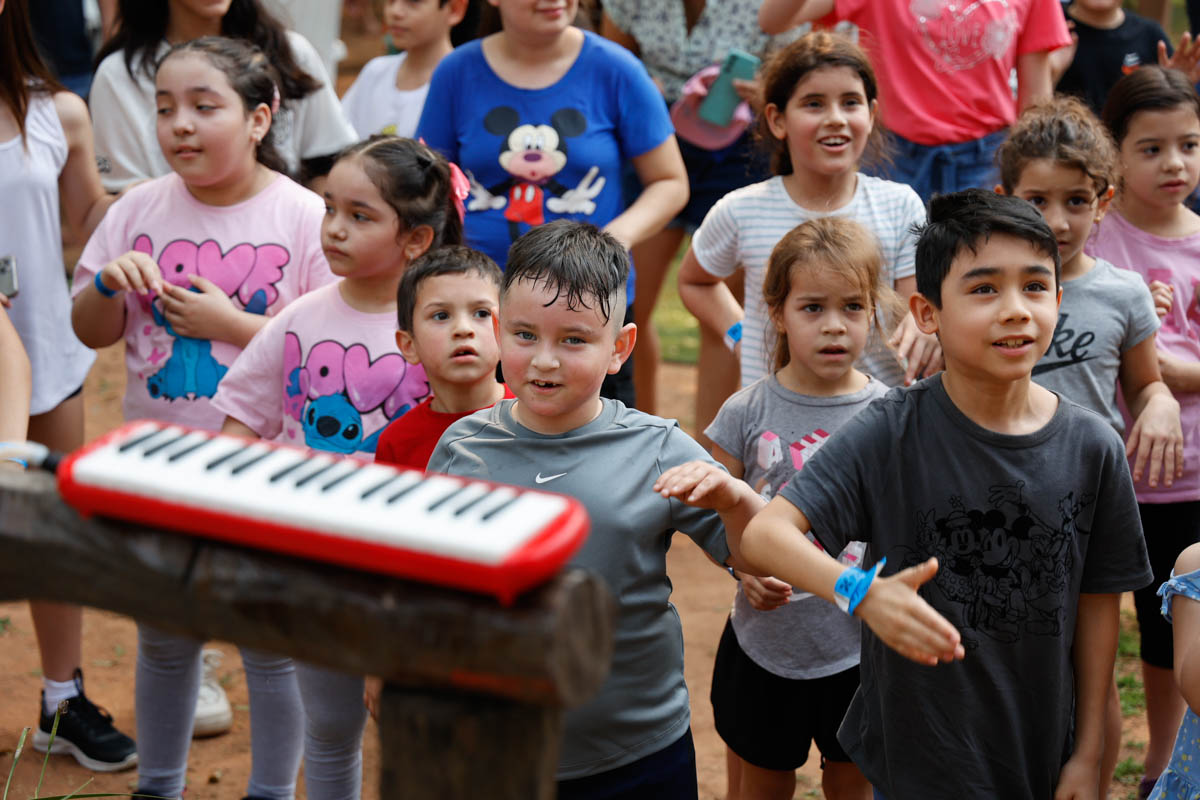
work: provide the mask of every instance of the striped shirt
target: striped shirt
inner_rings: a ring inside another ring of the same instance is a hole
[[[740,268],[745,269],[745,315],[741,353],[741,387],[745,387],[764,376],[770,368],[775,339],[761,294],[768,258],[775,245],[788,232],[807,220],[837,215],[850,217],[872,231],[880,242],[889,283],[915,274],[915,236],[910,229],[926,220],[925,208],[917,194],[907,185],[859,174],[854,196],[849,204],[832,212],[814,212],[795,203],[788,194],[780,176],[730,192],[713,207],[693,237],[691,246],[700,266],[713,275],[724,279]],[[894,355],[883,342],[884,337],[874,331],[857,366],[888,386],[900,384],[904,373]]]

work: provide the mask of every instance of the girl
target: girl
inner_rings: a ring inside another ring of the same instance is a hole
[[[226,417],[224,432],[302,444],[314,449],[371,456],[387,423],[409,410],[430,393],[422,367],[406,363],[396,342],[397,287],[408,264],[433,246],[461,243],[462,230],[450,166],[426,146],[410,139],[377,136],[342,153],[330,173],[325,189],[326,213],[321,225],[322,244],[333,270],[342,280],[304,297],[271,321],[236,361],[213,403]],[[307,723],[305,739],[305,779],[308,798],[336,800],[359,797],[361,786],[361,742],[365,718],[363,679],[299,663],[297,670]],[[462,197],[467,193],[464,177],[460,186]]]
[[[32,365],[32,398],[25,396],[28,437],[59,451],[71,451],[83,444],[84,419],[81,387],[95,355],[77,339],[68,324],[69,302],[63,264],[61,220],[64,216],[74,230],[87,237],[113,201],[104,191],[96,168],[87,108],[77,96],[62,89],[39,57],[30,26],[27,0],[0,0],[0,199],[0,258],[9,257],[20,289],[11,302],[11,323],[19,334]],[[112,726],[111,719],[97,710],[83,694],[80,674],[82,610],[77,607],[39,601],[30,604],[42,659],[43,694],[34,746],[46,750],[54,712],[61,701],[69,701],[71,712],[62,719],[55,751],[72,753],[84,766],[102,771],[131,767],[137,759],[135,743]]]
[[[886,265],[885,281],[906,298],[915,290],[913,226],[925,221],[924,205],[909,187],[865,175],[857,171],[865,153],[880,158],[882,133],[876,126],[876,77],[862,50],[847,39],[825,32],[810,33],[777,53],[762,70],[764,111],[759,120],[760,138],[771,145],[774,177],[730,193],[713,207],[696,233],[679,271],[680,298],[703,325],[726,336],[727,345],[739,354],[743,388],[765,375],[773,345],[769,317],[760,289],[768,255],[784,233],[803,221],[836,214],[860,220],[880,241]],[[909,314],[893,337],[907,363],[907,372],[880,339],[865,350],[863,368],[887,385],[910,380],[941,362],[935,340],[918,333]],[[722,280],[740,269],[745,269],[745,310],[738,304]]]
[[[281,103],[275,134],[284,172],[294,176],[304,161],[309,173],[324,174],[321,162],[359,139],[343,115],[319,55],[305,37],[287,30],[260,0],[119,0],[116,33],[99,52],[90,98],[96,129],[96,148],[106,189],[114,192],[138,180],[165,175],[172,168],[159,149],[152,121],[155,107],[154,66],[171,45],[206,36],[220,35],[250,40],[262,49],[281,76],[278,85]]]
[[[1173,623],[1174,675],[1188,707],[1178,731],[1170,761],[1149,794],[1150,800],[1188,800],[1200,795],[1200,783],[1189,765],[1200,755],[1200,718],[1195,709],[1200,708],[1200,675],[1197,646],[1200,641],[1200,544],[1189,545],[1180,555],[1168,580],[1158,588],[1158,595],[1162,596],[1161,613],[1169,625]],[[1172,606],[1177,596],[1189,601],[1177,606]]]
[[[473,177],[466,227],[469,245],[488,254],[503,270],[509,246],[530,227],[563,216],[590,222],[605,229],[630,248],[662,229],[688,201],[688,185],[683,163],[661,95],[635,57],[622,47],[572,25],[579,0],[548,4],[527,0],[490,0],[482,28],[491,34],[455,49],[435,69],[428,93],[442,102],[425,105],[417,135]],[[627,361],[617,375],[606,379],[602,393],[633,406],[632,363]],[[621,190],[621,166],[631,161],[643,189],[626,209]],[[627,322],[632,321],[632,272],[627,290]]]
[[[774,371],[731,396],[705,432],[713,441],[713,457],[769,500],[838,428],[888,388],[853,367],[868,340],[877,312],[901,310],[895,294],[884,283],[886,268],[876,240],[862,225],[842,217],[825,217],[803,223],[784,236],[770,253],[762,296],[775,336]],[[733,573],[741,582],[716,657],[711,694],[716,728],[728,746],[729,796],[732,800],[790,800],[795,790],[795,770],[804,763],[813,739],[823,754],[822,788],[827,798],[871,798],[871,787],[837,742],[837,729],[858,686],[859,622],[813,595],[793,595],[791,586],[775,579]],[[854,565],[864,552],[860,543],[852,543],[838,559]]]
[[[1122,436],[1126,428],[1118,403],[1118,385],[1134,421],[1127,440],[1135,480],[1149,487],[1170,486],[1183,469],[1179,405],[1161,378],[1155,346],[1158,321],[1150,291],[1136,274],[1084,253],[1084,244],[1106,211],[1113,191],[1116,150],[1099,120],[1077,98],[1061,97],[1026,110],[996,153],[1001,182],[996,191],[1025,199],[1039,209],[1060,241],[1062,298],[1054,342],[1033,371],[1035,381],[1104,416]],[[1121,727],[1120,706],[1114,683],[1110,695],[1101,786],[1109,785],[1119,752]]]
[[[1200,330],[1197,326],[1196,284],[1200,277],[1200,218],[1182,204],[1200,179],[1200,98],[1183,74],[1149,65],[1121,79],[1114,87],[1101,117],[1117,145],[1120,178],[1113,207],[1086,248],[1088,254],[1134,270],[1145,282],[1158,281],[1173,289],[1173,301],[1158,333],[1156,358],[1164,381],[1179,403],[1183,433],[1183,472],[1173,480],[1138,487],[1139,510],[1155,580],[1151,586],[1134,593],[1140,630],[1149,740],[1145,756],[1144,794],[1166,764],[1170,745],[1185,706],[1172,674],[1173,657],[1170,628],[1159,613],[1154,587],[1168,579],[1171,566],[1182,550],[1200,538]],[[1175,466],[1167,459],[1164,469]]]
[[[132,188],[112,209],[85,248],[76,271],[72,320],[82,341],[98,348],[124,338],[127,368],[124,407],[126,419],[152,418],[218,431],[225,416],[210,403],[229,365],[267,318],[304,293],[333,281],[318,236],[321,200],[271,167],[282,167],[272,136],[272,117],[278,95],[276,76],[265,54],[247,42],[209,36],[173,47],[157,68],[157,137],[173,173]],[[139,792],[174,798],[182,793],[201,668],[200,642],[139,625],[136,707],[141,752]],[[301,750],[302,713],[291,660],[241,650],[251,701],[252,767],[248,795],[265,798],[292,798]]]

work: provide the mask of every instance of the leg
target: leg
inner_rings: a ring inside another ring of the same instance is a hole
[[[659,339],[652,321],[652,314],[657,303],[669,267],[684,237],[682,228],[667,228],[633,248],[633,262],[637,266],[634,321],[638,328],[638,343],[634,358],[634,379],[639,409],[652,414],[656,413],[656,387],[657,369],[661,356]]]
[[[1107,797],[1108,789],[1112,782],[1118,760],[1121,743],[1122,723],[1118,690],[1114,679],[1109,689],[1109,696],[1106,704],[1104,730],[1105,736],[1100,769],[1100,799]]]
[[[700,347],[698,363],[698,386],[694,426],[697,441],[707,450],[711,448],[712,443],[702,432],[709,425],[724,402],[740,385],[740,365],[723,342],[723,336],[708,330],[701,325],[700,334]],[[740,303],[743,299],[742,282],[744,274],[740,271],[726,281]]]
[[[726,800],[741,800],[742,760],[727,746],[725,750],[726,758],[727,780],[727,789]]]
[[[852,762],[838,762],[825,760],[822,775],[822,789],[827,800],[871,800],[873,794],[871,785],[856,765]]]
[[[1143,660],[1142,669],[1146,699],[1146,708],[1149,737],[1145,761],[1145,774],[1149,777],[1156,777],[1165,769],[1185,710],[1185,703],[1176,684],[1172,669],[1155,666]]]
[[[296,780],[303,752],[304,711],[300,696],[293,659],[242,648],[241,652],[250,701],[251,737],[251,772],[246,793],[250,797],[268,800],[290,800],[294,797]]]
[[[305,782],[308,800],[356,800],[361,794],[362,772],[361,742],[367,714],[363,701],[364,678],[348,675],[301,662],[295,665],[305,719],[304,748]]]
[[[139,623],[135,693],[138,739],[141,743],[138,786],[143,793],[177,799],[184,790],[193,719],[201,671],[200,655],[202,643],[197,640],[164,632]]]
[[[796,780],[794,771],[764,769],[743,761],[741,765],[741,780],[740,789],[742,800],[791,800],[795,792]]]

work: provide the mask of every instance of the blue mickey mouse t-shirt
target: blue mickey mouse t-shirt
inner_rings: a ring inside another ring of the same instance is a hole
[[[652,150],[674,133],[662,96],[640,62],[626,49],[585,31],[583,46],[573,65],[559,81],[543,89],[519,89],[502,80],[487,62],[479,39],[460,46],[443,60],[435,70],[417,133],[427,144],[461,166],[472,181],[472,195],[466,202],[465,238],[470,245],[487,253],[503,268],[511,242],[534,226],[558,218],[571,218],[603,226],[624,211],[620,176],[623,163]]]

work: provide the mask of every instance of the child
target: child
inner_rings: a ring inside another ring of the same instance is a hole
[[[409,264],[431,248],[462,241],[450,166],[422,143],[397,137],[376,136],[345,151],[334,164],[325,187],[325,215],[320,226],[321,241],[332,270],[342,280],[302,297],[263,329],[233,365],[212,405],[226,416],[223,432],[305,445],[312,449],[372,458],[384,427],[426,397],[430,387],[421,365],[409,365],[396,349],[395,330],[398,285]],[[363,678],[299,663],[297,674],[307,725],[304,739],[306,795],[314,800],[356,798],[361,790],[361,741],[364,723]]]
[[[1195,709],[1200,707],[1200,674],[1197,670],[1197,643],[1200,639],[1200,617],[1196,603],[1200,602],[1200,544],[1192,544],[1181,553],[1167,582],[1160,586],[1157,593],[1162,597],[1161,613],[1173,629],[1175,658],[1174,673],[1182,694],[1189,707],[1180,726],[1170,761],[1149,794],[1150,800],[1186,800],[1200,794],[1200,785],[1190,767],[1200,753],[1200,718]],[[1176,597],[1192,601],[1172,608]]]
[[[343,112],[361,138],[380,133],[410,137],[414,135],[429,89],[429,81],[435,67],[452,49],[451,28],[463,20],[469,0],[387,0],[383,12],[385,24],[399,53],[376,57],[367,62],[341,100]]]
[[[1127,439],[1135,482],[1170,485],[1183,468],[1183,437],[1179,420],[1179,406],[1160,377],[1155,342],[1158,319],[1150,292],[1138,276],[1082,251],[1095,223],[1103,217],[1113,193],[1116,154],[1110,138],[1099,120],[1076,98],[1061,97],[1026,110],[996,153],[1002,183],[995,190],[1027,200],[1041,212],[1060,242],[1063,296],[1052,346],[1033,369],[1034,381],[1102,415],[1123,436],[1126,428],[1118,403],[1118,385],[1135,421]],[[1114,683],[1110,690],[1102,786],[1108,786],[1118,758],[1121,728],[1120,706]]]
[[[1200,375],[1200,341],[1198,337],[1195,285],[1200,278],[1200,218],[1183,204],[1200,179],[1200,98],[1182,73],[1148,65],[1121,79],[1111,91],[1102,118],[1118,147],[1120,182],[1114,206],[1087,246],[1087,253],[1138,272],[1145,282],[1160,282],[1171,306],[1157,335],[1157,358],[1164,381],[1179,402],[1184,442],[1183,474],[1172,482],[1138,487],[1139,510],[1157,586],[1168,578],[1171,566],[1182,549],[1200,540]],[[1173,662],[1171,630],[1158,612],[1159,602],[1152,587],[1134,593],[1140,631],[1149,738],[1145,758],[1146,788],[1166,765],[1171,742],[1185,707],[1171,671]]]
[[[502,274],[495,262],[482,253],[463,246],[451,246],[427,253],[411,265],[401,280],[397,295],[397,344],[408,364],[423,366],[432,394],[409,413],[389,425],[380,438],[375,461],[424,470],[442,433],[456,420],[514,394],[494,378],[499,355],[494,326]]]
[[[261,51],[244,41],[211,37],[178,45],[161,62],[156,77],[158,140],[173,173],[135,187],[113,206],[85,248],[75,274],[72,318],[77,335],[89,346],[102,348],[124,338],[127,371],[124,407],[126,419],[150,418],[218,431],[225,416],[210,402],[230,364],[267,318],[304,293],[332,281],[318,236],[321,199],[270,167],[279,164],[272,136],[272,110],[277,87],[274,71]],[[139,625],[136,707],[140,747],[139,788],[143,793],[176,799],[182,793],[201,668],[201,642]],[[301,749],[301,714],[292,661],[241,649],[251,701],[252,767],[247,795],[284,800],[292,796]]]
[[[827,599],[865,622],[859,687],[838,739],[882,797],[1096,798],[1105,700],[1116,656],[1119,592],[1142,586],[1150,578],[1122,442],[1105,420],[1031,382],[1032,369],[1053,340],[1060,261],[1056,236],[1030,204],[980,189],[935,198],[916,249],[918,292],[909,303],[921,330],[941,336],[946,371],[905,390],[895,390],[848,422],[749,526],[740,542],[731,531],[731,547],[752,567]],[[811,530],[827,552],[838,552],[853,538],[867,542],[872,569],[847,568],[801,538]]]
[[[84,436],[83,383],[95,355],[76,338],[69,324],[70,304],[63,267],[61,220],[65,218],[76,232],[88,236],[113,200],[103,190],[95,164],[87,107],[76,95],[61,88],[39,56],[30,26],[28,0],[0,2],[0,52],[5,53],[0,79],[0,258],[8,257],[19,284],[4,326],[20,335],[17,352],[33,382],[24,388],[20,441],[27,437],[61,452],[81,447]],[[82,691],[81,654],[82,609],[75,606],[39,601],[29,604],[41,655],[43,689],[33,746],[45,752],[59,702],[68,702],[68,712],[60,718],[54,750],[71,754],[87,768],[105,771],[125,769],[137,762],[135,742],[114,728],[110,717],[100,712]]]
[[[558,798],[697,798],[696,769],[682,665],[682,630],[670,602],[665,560],[673,531],[681,529],[720,563],[729,560],[723,531],[739,531],[762,502],[746,484],[734,480],[674,423],[629,409],[598,394],[605,375],[616,372],[633,349],[636,327],[622,323],[628,257],[623,244],[589,224],[563,220],[537,227],[516,242],[510,251],[500,297],[500,360],[515,397],[451,424],[427,465],[431,471],[490,479],[574,496],[584,504],[593,524],[590,536],[573,563],[602,575],[620,606],[613,664],[608,681],[588,704],[567,711],[558,771]],[[704,462],[681,470],[667,468],[695,459]],[[704,504],[709,510],[691,509],[679,501]]]
[[[770,256],[762,295],[777,333],[773,373],[731,396],[705,433],[713,440],[713,457],[769,500],[842,425],[887,389],[853,367],[871,332],[876,310],[900,303],[881,282],[884,266],[876,239],[859,224],[839,216],[806,221],[783,237]],[[812,595],[794,594],[786,583],[743,575],[716,657],[711,691],[716,729],[729,748],[730,795],[749,800],[793,795],[796,770],[806,761],[811,742],[815,739],[822,753],[822,787],[826,798],[871,798],[871,787],[836,741],[837,730],[858,684],[859,624]],[[857,565],[865,547],[853,541],[837,558],[846,565]]]
[[[912,227],[925,219],[925,209],[916,194],[906,186],[859,173],[865,152],[879,157],[883,133],[876,126],[876,77],[863,51],[846,38],[821,31],[807,35],[777,53],[762,70],[764,109],[758,123],[761,140],[771,143],[774,178],[733,191],[714,206],[695,235],[679,270],[680,299],[702,324],[728,337],[725,342],[740,353],[742,387],[766,375],[774,342],[761,290],[768,255],[782,236],[801,222],[834,214],[858,220],[880,240],[886,266],[885,282],[906,298],[914,289]],[[936,343],[932,337],[921,337],[906,314],[896,333],[908,369],[903,369],[893,353],[878,339],[864,353],[863,370],[889,386],[916,378],[924,368],[936,369]],[[745,269],[745,309],[740,308],[723,280],[740,269]]]

